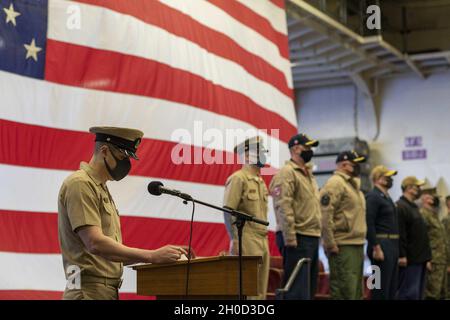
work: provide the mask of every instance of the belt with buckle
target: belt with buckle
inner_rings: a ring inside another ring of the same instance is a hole
[[[123,282],[123,278],[116,279],[118,278],[105,278],[107,277],[90,276],[86,275],[81,277],[81,283],[100,283],[111,286],[116,287],[117,287],[119,290]]]
[[[385,239],[399,239],[399,235],[397,234],[376,234],[377,239],[378,238]]]

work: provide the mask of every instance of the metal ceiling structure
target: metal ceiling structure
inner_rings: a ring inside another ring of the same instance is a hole
[[[372,80],[387,76],[408,72],[412,72],[423,78],[436,71],[450,69],[450,51],[410,55],[403,53],[388,43],[379,35],[364,37],[356,33],[320,10],[303,0],[289,0],[287,4],[288,26],[288,32],[294,89],[329,86],[344,84],[355,84],[370,96],[372,92]]]

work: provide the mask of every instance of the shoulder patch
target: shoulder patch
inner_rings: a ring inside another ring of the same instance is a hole
[[[273,188],[271,192],[271,196],[275,197],[279,197],[281,194],[281,186],[277,186]]]
[[[328,194],[324,194],[321,198],[321,205],[324,206],[328,206],[330,203],[330,196]]]

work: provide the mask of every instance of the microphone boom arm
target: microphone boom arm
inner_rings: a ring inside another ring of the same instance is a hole
[[[253,216],[243,212],[226,207],[221,207],[210,204],[196,199],[187,194],[179,192],[181,193],[174,195],[186,201],[191,201],[220,211],[225,212],[231,215],[244,221],[248,221],[267,226],[269,225],[269,222],[257,218]]]

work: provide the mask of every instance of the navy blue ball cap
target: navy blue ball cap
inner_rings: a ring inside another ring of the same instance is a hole
[[[319,141],[317,140],[312,139],[305,134],[301,133],[299,133],[291,138],[288,143],[288,147],[291,148],[296,145],[302,145],[307,146],[316,147],[319,145]]]
[[[336,162],[337,163],[345,161],[349,161],[355,163],[361,163],[366,161],[366,157],[363,156],[358,154],[357,152],[352,150],[353,151],[344,151],[340,153],[337,157]]]

